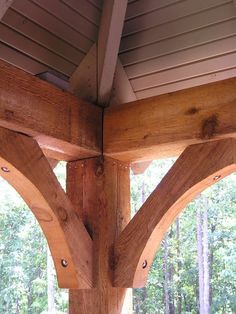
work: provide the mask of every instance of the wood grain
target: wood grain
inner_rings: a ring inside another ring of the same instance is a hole
[[[189,145],[222,138],[232,137],[236,137],[236,78],[226,80],[164,95],[137,101],[105,109],[104,122],[104,154],[111,157],[128,162],[157,159],[158,158],[178,155]]]
[[[26,134],[35,138],[48,157],[56,159],[72,160],[99,155],[101,151],[102,131],[102,110],[94,105],[83,101],[79,101],[76,97],[22,71],[0,60],[0,69],[1,73],[0,80],[0,126],[7,128]]]
[[[90,288],[92,285],[92,241],[82,222],[76,215],[73,207],[67,196],[60,185],[42,151],[35,140],[29,137],[1,128],[0,129],[0,175],[10,183],[22,197],[35,215],[43,231],[48,243],[54,262],[60,287],[65,288]],[[63,267],[63,263],[67,263],[66,267]]]
[[[127,224],[130,216],[129,168],[127,164],[120,163],[107,157],[104,161],[100,158],[93,158],[87,160],[68,163],[67,192],[84,223],[90,232],[94,242],[94,289],[90,290],[70,291],[70,314],[117,314],[121,312],[126,289],[112,287],[113,267],[113,254],[112,246],[114,241]],[[128,314],[128,311],[122,312]]]
[[[160,244],[163,237],[171,224],[185,206],[203,190],[236,170],[236,139],[226,139],[217,141],[189,146],[182,154],[167,174],[145,202],[137,213],[120,235],[115,244],[115,255],[116,259],[114,285],[117,287],[143,287],[146,283],[148,273],[153,261],[156,251]]]

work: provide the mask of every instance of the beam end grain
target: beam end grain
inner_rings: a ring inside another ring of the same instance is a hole
[[[119,287],[140,287],[144,286],[157,249],[170,225],[186,205],[203,190],[215,183],[236,170],[236,139],[225,139],[222,140],[189,146],[182,154],[160,183],[145,202],[137,213],[120,235],[115,244],[115,255],[116,261],[114,282],[114,286]]]

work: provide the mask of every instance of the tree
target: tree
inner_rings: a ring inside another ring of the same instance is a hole
[[[224,314],[236,314],[236,298],[235,294],[236,280],[236,192],[236,174],[233,174],[201,193],[202,203],[198,199],[190,203],[178,218],[172,227],[172,232],[168,231],[157,253],[149,274],[145,300],[141,294],[141,289],[134,289],[134,308],[139,309],[135,313],[164,314],[168,305],[172,302],[175,306],[174,311],[179,314],[199,314],[199,292],[197,255],[197,227],[201,229],[202,261],[202,266],[204,275],[203,286],[205,290],[205,313]],[[142,184],[145,188],[145,198],[150,194],[174,161],[170,159],[165,161],[161,160],[153,162],[146,172],[142,175],[135,176],[131,175],[131,188],[133,215],[142,204]],[[198,209],[201,222],[198,227],[196,218]],[[168,296],[167,282],[170,281]],[[168,297],[173,297],[173,302]]]

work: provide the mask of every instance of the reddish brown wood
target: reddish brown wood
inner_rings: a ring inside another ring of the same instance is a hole
[[[145,99],[105,109],[104,122],[104,154],[110,157],[128,162],[133,162],[149,160],[171,156],[179,155],[187,146],[194,144],[223,138],[236,137],[236,78],[213,83],[172,93]]]
[[[126,291],[124,288],[116,288],[112,287],[113,268],[113,250],[112,245],[119,234],[129,221],[130,209],[129,168],[127,164],[119,163],[115,160],[109,159],[92,158],[84,161],[72,162],[68,164],[68,171],[67,188],[68,194],[75,206],[78,214],[82,219],[90,232],[94,242],[94,289],[90,290],[70,291],[70,314],[92,314],[116,314],[121,313],[122,306]]]
[[[151,163],[153,161],[145,161],[143,162],[139,162],[131,164],[131,168],[134,174],[134,175],[138,175],[144,173],[147,169]]]
[[[72,160],[100,155],[102,142],[102,110],[94,105],[83,101],[79,101],[76,97],[69,93],[61,90],[48,83],[41,80],[0,60],[0,69],[1,73],[0,80],[0,126],[4,127],[26,134],[35,138],[48,157],[60,160]]]
[[[90,288],[92,285],[92,241],[82,222],[76,215],[72,204],[60,185],[42,151],[35,140],[29,137],[1,128],[0,129],[0,175],[10,183],[19,193],[31,209],[38,221],[48,242],[49,246],[54,262],[56,268],[59,286],[63,288]]]
[[[47,158],[48,162],[53,170],[56,166],[57,166],[58,162],[59,161],[51,158]]]
[[[115,287],[140,287],[145,285],[149,271],[156,251],[164,235],[168,228],[184,207],[199,193],[203,190],[236,170],[236,139],[226,139],[207,143],[189,146],[182,154],[161,182],[156,188],[143,205],[118,238],[115,244],[115,255],[116,259],[114,283]]]

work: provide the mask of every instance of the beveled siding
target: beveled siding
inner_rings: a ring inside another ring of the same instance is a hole
[[[120,57],[138,99],[173,91],[235,76],[236,72],[236,8],[233,0],[162,0],[158,1],[152,0],[129,2],[120,49]]]
[[[0,58],[13,64],[33,74],[37,74],[44,71],[51,70],[55,70],[69,77],[80,63],[92,45],[97,39],[101,12],[100,5],[100,1],[96,0],[89,1],[85,0],[78,1],[72,0],[30,0],[18,0],[13,3],[4,16],[0,24],[0,46],[1,44]]]

